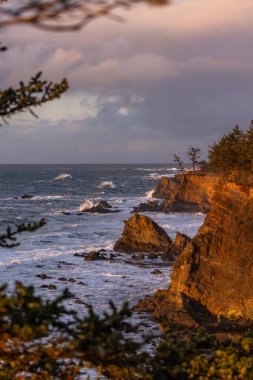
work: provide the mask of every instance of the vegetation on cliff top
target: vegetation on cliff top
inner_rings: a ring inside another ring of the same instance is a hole
[[[217,143],[215,143],[210,147],[208,157],[210,169],[216,170],[221,172],[221,173],[234,171],[238,170],[240,171],[253,172],[253,120],[248,130],[244,131],[239,128],[239,126],[235,126],[232,131],[225,135],[221,137]]]

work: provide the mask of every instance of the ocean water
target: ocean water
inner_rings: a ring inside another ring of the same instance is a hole
[[[42,217],[46,219],[46,225],[33,233],[25,233],[19,236],[20,246],[10,249],[0,248],[0,284],[8,283],[11,290],[16,280],[28,284],[33,284],[37,292],[47,297],[55,297],[67,286],[74,296],[73,300],[69,301],[69,306],[85,313],[86,307],[78,301],[94,305],[96,311],[104,311],[108,306],[108,300],[113,300],[118,306],[128,300],[132,306],[137,300],[156,291],[168,287],[171,266],[159,259],[138,261],[132,260],[130,254],[123,254],[113,259],[109,259],[113,246],[123,230],[124,220],[128,219],[134,206],[148,199],[161,175],[172,177],[177,171],[173,165],[0,165],[0,172],[0,233],[4,232],[6,227],[24,222],[37,221]],[[161,213],[145,213],[162,226],[173,239],[177,230],[193,237],[205,218],[201,213],[194,214],[178,213],[165,214]],[[110,214],[101,214],[79,213],[80,209],[94,205],[100,200],[105,200],[121,212]],[[105,248],[108,260],[89,262],[73,254]],[[163,274],[155,275],[151,272],[158,267]],[[51,290],[42,286],[51,284],[55,285],[56,289]],[[32,195],[30,199],[20,199],[23,194]],[[44,273],[50,278],[42,280],[39,276]]]

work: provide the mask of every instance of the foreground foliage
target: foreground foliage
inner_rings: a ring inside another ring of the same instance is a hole
[[[99,374],[107,376],[110,380],[131,379],[156,380],[179,379],[236,379],[253,379],[253,334],[248,334],[234,342],[228,340],[219,343],[215,336],[209,334],[204,331],[182,328],[171,326],[169,332],[163,335],[152,352],[146,350],[150,337],[142,337],[138,332],[138,326],[133,326],[128,319],[132,314],[127,305],[118,310],[110,303],[110,312],[98,316],[89,305],[86,317],[80,317],[73,311],[68,311],[64,305],[70,299],[71,295],[67,290],[59,297],[52,301],[45,300],[35,295],[33,287],[24,287],[21,283],[16,283],[16,288],[12,295],[7,294],[7,286],[2,286],[0,290],[0,330],[1,334],[0,343],[0,379],[6,380],[15,379],[26,379],[29,373],[31,379],[77,379],[80,368],[90,366],[97,368]]]
[[[0,235],[0,247],[7,248],[12,248],[17,246],[21,243],[17,242],[17,238],[16,235],[25,232],[33,232],[45,225],[46,223],[44,219],[42,219],[38,222],[34,222],[25,224],[26,223],[18,224],[16,225],[14,231],[9,225],[6,229],[6,232]]]
[[[28,110],[33,116],[37,117],[33,109],[35,107],[41,106],[42,104],[60,97],[63,93],[67,91],[68,87],[68,83],[66,79],[62,79],[61,83],[55,83],[46,81],[41,79],[42,72],[38,72],[34,77],[33,76],[27,84],[21,81],[18,88],[14,88],[10,87],[6,89],[0,91],[0,115],[5,123],[14,115],[21,112]]]

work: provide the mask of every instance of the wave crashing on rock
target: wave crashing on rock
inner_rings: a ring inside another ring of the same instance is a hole
[[[116,188],[116,185],[112,182],[114,181],[102,181],[98,186],[98,188],[104,189],[109,188]]]

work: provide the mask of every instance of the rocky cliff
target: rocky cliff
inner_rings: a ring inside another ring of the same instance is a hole
[[[143,203],[134,209],[135,212],[151,211],[174,212],[202,212],[206,213],[210,211],[211,200],[218,182],[218,176],[209,174],[202,174],[198,173],[194,174],[190,173],[185,175],[179,174],[172,178],[162,177],[152,195],[151,197],[163,199],[163,203],[151,202]]]
[[[212,199],[211,209],[198,233],[186,246],[175,262],[171,279],[171,283],[167,291],[158,291],[155,296],[142,302],[139,306],[153,311],[158,316],[162,316],[175,321],[190,324],[198,324],[203,325],[214,322],[218,319],[228,319],[241,317],[253,320],[253,289],[252,285],[253,275],[253,190],[252,186],[239,186],[231,182],[227,182],[219,185]]]
[[[162,204],[163,211],[166,212],[172,211],[177,212],[183,211],[196,212],[200,211],[205,213],[210,210],[211,200],[214,194],[217,182],[218,182],[218,177],[214,175],[188,174],[184,176],[182,175],[177,175],[171,180],[178,185],[170,188],[171,190],[165,199]]]

